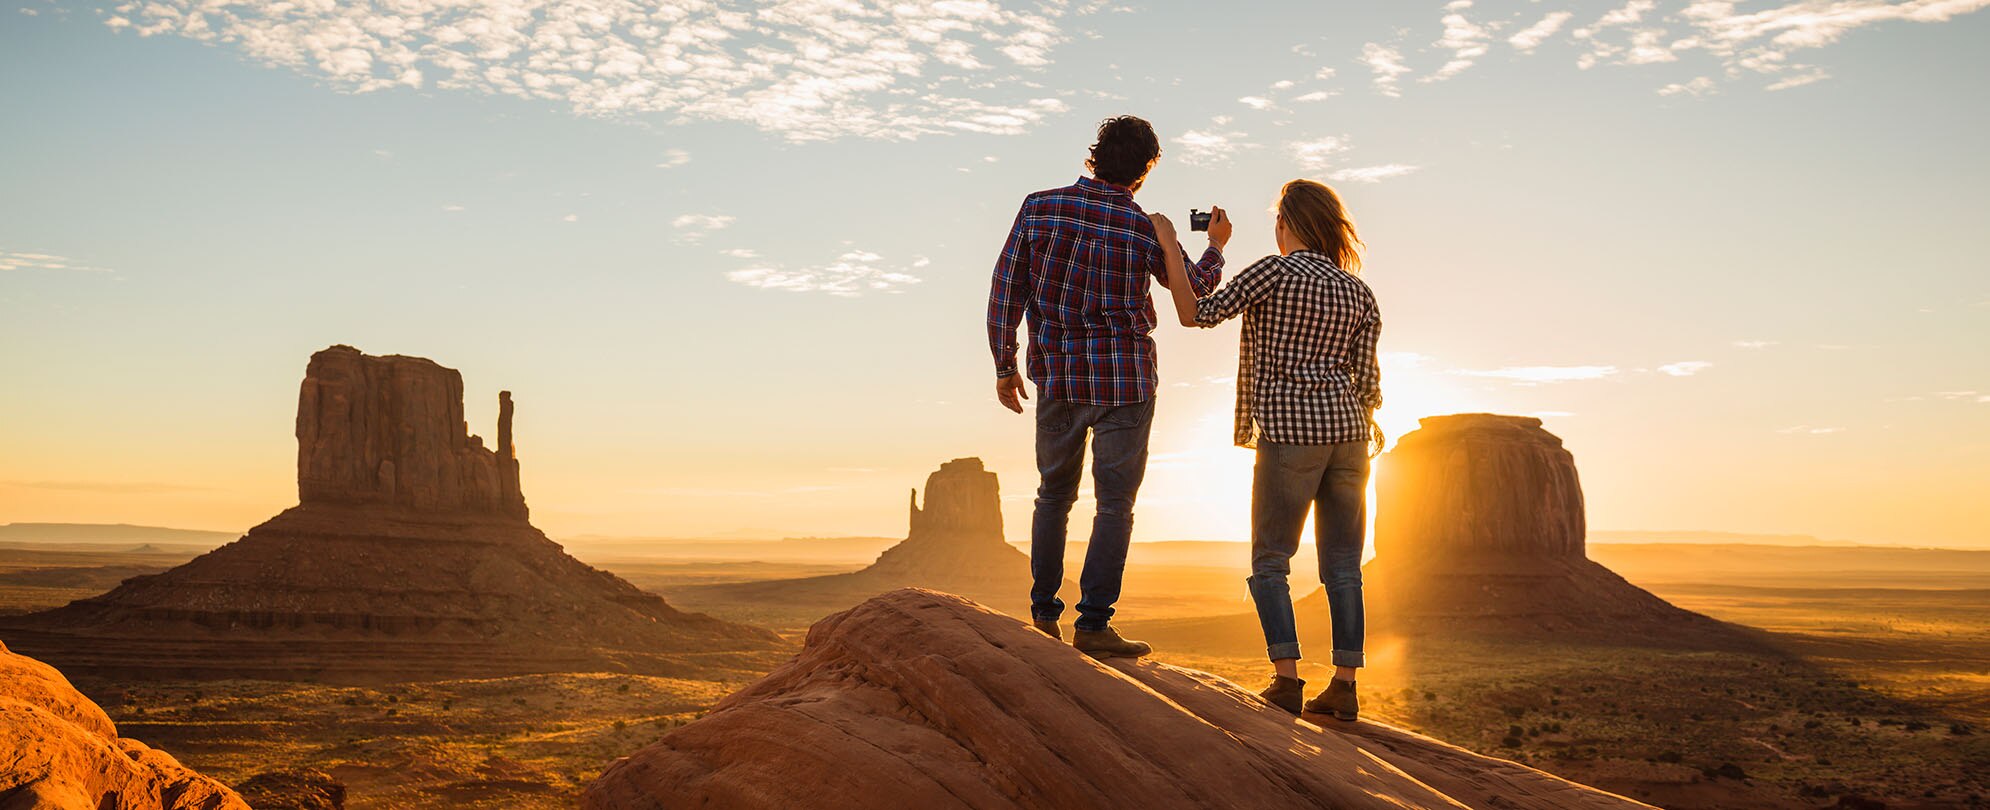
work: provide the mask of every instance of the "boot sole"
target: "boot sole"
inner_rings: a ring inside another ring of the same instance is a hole
[[[1148,653],[1133,654],[1119,653],[1108,651],[1080,650],[1082,653],[1096,660],[1105,660],[1113,658],[1124,658],[1135,659],[1143,657]]]
[[[1342,722],[1356,722],[1358,719],[1358,715],[1343,715],[1336,713],[1305,710],[1302,715],[1310,715],[1316,717],[1326,717]]]

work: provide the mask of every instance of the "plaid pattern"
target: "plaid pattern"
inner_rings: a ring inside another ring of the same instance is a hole
[[[1210,328],[1241,313],[1244,318],[1240,344],[1235,413],[1235,444],[1254,448],[1261,439],[1281,444],[1318,445],[1371,440],[1370,417],[1382,403],[1377,345],[1381,325],[1378,306],[1369,287],[1360,279],[1336,267],[1325,254],[1305,249],[1289,255],[1270,255],[1248,266],[1219,291],[1199,299],[1196,322]]]
[[[1081,178],[1072,186],[1033,193],[1025,199],[994,270],[986,324],[998,379],[1017,373],[1018,329],[1026,314],[1030,323],[1029,375],[1042,399],[1101,405],[1127,405],[1152,399],[1158,383],[1153,332],[1157,319],[1150,295],[1150,278],[1166,283],[1166,270],[1161,247],[1150,221],[1126,189],[1091,178]],[[1190,269],[1190,283],[1198,296],[1210,294],[1220,279],[1224,259],[1212,245]]]

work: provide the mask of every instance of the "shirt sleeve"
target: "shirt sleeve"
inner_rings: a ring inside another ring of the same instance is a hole
[[[1379,361],[1377,351],[1381,324],[1378,307],[1371,304],[1365,324],[1357,335],[1351,375],[1358,395],[1364,406],[1372,413],[1382,406]]]
[[[1027,201],[1019,212],[993,271],[987,317],[989,341],[998,379],[1017,374],[1018,331],[1031,288],[1029,243],[1023,219],[1029,205]]]
[[[1184,265],[1189,270],[1188,274],[1194,294],[1199,297],[1206,296],[1216,289],[1221,280],[1222,271],[1225,265],[1223,254],[1216,246],[1212,245],[1206,248],[1199,261],[1191,263],[1187,251],[1182,249]]]
[[[1248,266],[1222,287],[1198,299],[1195,320],[1198,326],[1212,327],[1238,315],[1270,293],[1277,283],[1281,274],[1279,257],[1269,256]]]

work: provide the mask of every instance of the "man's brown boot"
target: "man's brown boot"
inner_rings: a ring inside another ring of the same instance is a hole
[[[1341,721],[1355,721],[1358,716],[1358,704],[1355,682],[1334,678],[1323,692],[1304,705],[1304,712],[1329,715]]]
[[[1039,631],[1057,640],[1062,641],[1061,629],[1059,625],[1056,621],[1036,619],[1032,623],[1034,628]]]
[[[1116,629],[1109,626],[1105,630],[1091,631],[1079,629],[1074,631],[1074,647],[1080,651],[1097,659],[1116,657],[1136,658],[1151,653],[1151,646],[1145,642],[1125,639],[1120,636]]]
[[[1305,682],[1300,679],[1274,675],[1271,684],[1257,695],[1266,703],[1295,715],[1301,714]]]

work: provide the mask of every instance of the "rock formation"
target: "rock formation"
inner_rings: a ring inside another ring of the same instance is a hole
[[[799,615],[805,623],[895,588],[922,587],[946,590],[1019,610],[1026,605],[1031,581],[1028,556],[1005,542],[997,476],[976,457],[949,460],[927,478],[923,509],[916,488],[911,495],[908,538],[884,551],[870,567],[848,574],[684,588],[679,598],[714,604],[779,604],[783,609],[762,614],[774,619],[791,621]],[[1076,602],[1075,586],[1067,582],[1067,601]]]
[[[100,810],[248,810],[249,805],[228,787],[186,768],[167,753],[119,736],[113,722],[97,705],[75,690],[64,676],[46,664],[12,652],[0,644],[0,810]]]
[[[178,678],[237,677],[354,681],[597,670],[674,674],[751,671],[779,654],[779,637],[767,631],[680,611],[623,580],[575,560],[528,523],[511,441],[512,404],[508,393],[500,397],[499,449],[487,450],[462,422],[461,375],[420,357],[371,357],[343,345],[314,354],[301,388],[297,426],[300,502],[230,544],[161,574],[131,578],[108,593],[38,614],[0,619],[0,638],[72,673]]]
[[[1621,632],[1622,625],[1607,619],[1669,624],[1688,633],[1708,628],[1714,621],[1675,607],[1586,558],[1583,498],[1572,454],[1536,418],[1484,414],[1425,417],[1377,466],[1376,558],[1364,569],[1370,626],[1389,627],[1483,619],[1520,631]]]
[[[1146,661],[1098,663],[1010,618],[954,596],[909,588],[878,597],[815,625],[800,655],[760,681],[723,700],[709,715],[610,765],[585,793],[582,806],[602,810],[678,807],[943,808],[1346,808],[1460,807],[1637,808],[1647,806],[1507,761],[1484,757],[1388,725],[1303,721],[1264,706],[1237,685],[1207,674]]]

